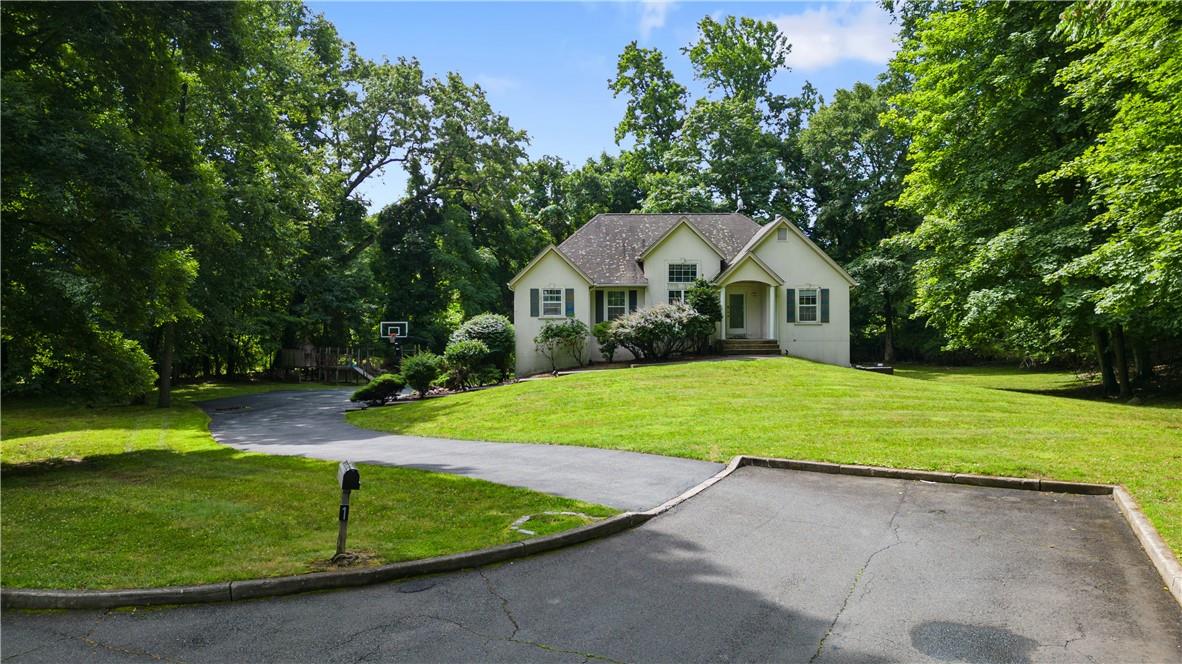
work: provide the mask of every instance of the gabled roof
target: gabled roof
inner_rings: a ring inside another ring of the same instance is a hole
[[[723,214],[619,214],[598,214],[559,245],[558,249],[585,273],[594,285],[646,284],[644,272],[637,258],[644,255],[683,221],[707,241],[726,261],[731,261],[760,228],[758,224],[746,216],[737,213]]]
[[[547,255],[552,252],[559,257],[565,262],[577,273],[590,284],[594,284],[591,278],[575,263],[557,247],[552,244],[540,252],[520,271],[507,284],[510,290],[513,290],[517,282],[535,266],[540,261]]]
[[[754,253],[743,253],[730,266],[716,277],[714,281],[719,284],[724,284],[727,278],[749,261],[755,263],[767,276],[775,285],[781,285],[785,282],[777,273]]]
[[[675,233],[677,229],[684,227],[691,231],[721,258],[725,259],[727,255],[689,221],[685,216],[681,216],[673,225],[637,257],[640,261],[644,260],[667,239]]]
[[[782,226],[787,228],[799,238],[810,249],[829,265],[844,279],[852,286],[856,286],[857,282],[835,261],[822,250],[795,225],[781,216],[777,216],[776,219],[760,228],[758,232],[752,236],[739,253],[740,256],[754,251],[756,247],[774,231]]]

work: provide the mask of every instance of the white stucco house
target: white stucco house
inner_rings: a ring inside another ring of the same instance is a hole
[[[635,309],[682,299],[685,290],[699,276],[719,284],[724,317],[717,332],[725,352],[787,354],[838,365],[849,366],[849,292],[856,282],[793,224],[781,218],[762,226],[742,214],[599,214],[559,245],[546,247],[508,283],[514,294],[513,320],[516,330],[516,368],[519,376],[551,369],[548,360],[535,350],[533,339],[548,320],[576,317],[591,327]],[[588,343],[592,361],[603,360],[592,337]],[[615,359],[630,357],[626,351],[618,350]]]

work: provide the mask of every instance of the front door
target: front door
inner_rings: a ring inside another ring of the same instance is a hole
[[[745,304],[746,298],[745,293],[728,293],[727,326],[727,338],[742,338],[746,336],[746,317]]]

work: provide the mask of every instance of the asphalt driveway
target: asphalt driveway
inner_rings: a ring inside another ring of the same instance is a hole
[[[629,510],[647,510],[677,496],[723,469],[722,464],[613,450],[567,446],[481,442],[394,435],[353,427],[343,418],[351,389],[299,392],[276,392],[204,402],[200,405],[211,415],[210,431],[219,442],[240,449],[271,454],[298,455],[324,459],[406,466],[439,472],[454,473]]]
[[[581,662],[593,660],[649,662],[759,661],[826,662],[1174,662],[1182,660],[1182,612],[1170,596],[1108,496],[1069,495],[745,467],[698,496],[641,527],[610,538],[500,566],[359,589],[228,604],[131,611],[35,613],[6,611],[2,620],[3,655],[6,661],[189,661],[193,662],[528,661]]]

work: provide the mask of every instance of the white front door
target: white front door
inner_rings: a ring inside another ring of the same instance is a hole
[[[746,293],[728,293],[727,310],[727,329],[726,336],[729,338],[742,338],[746,336]]]

